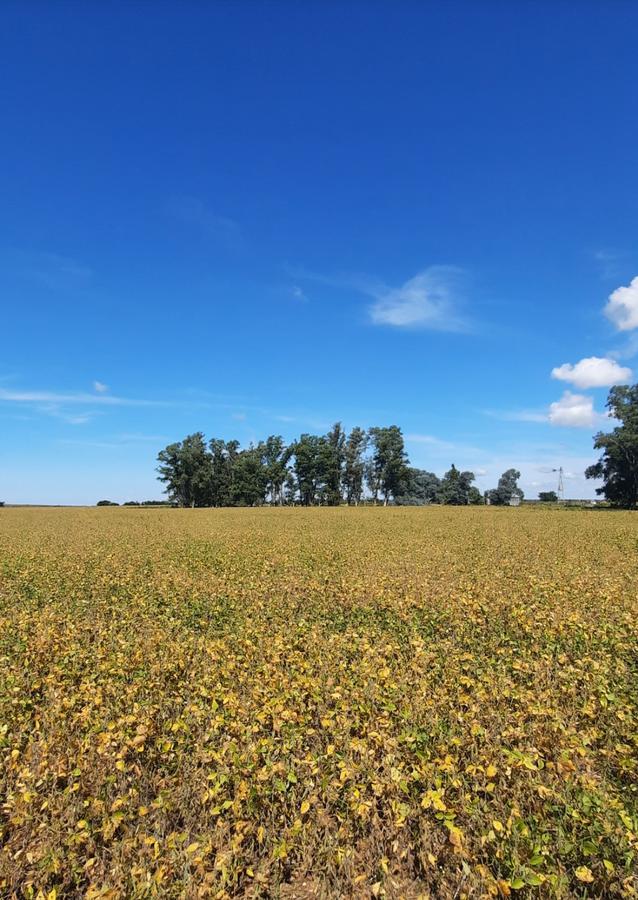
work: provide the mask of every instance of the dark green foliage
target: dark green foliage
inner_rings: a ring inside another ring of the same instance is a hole
[[[468,505],[470,502],[470,489],[475,478],[474,473],[467,471],[460,472],[453,463],[451,467],[442,480],[438,496],[439,502],[446,505]]]
[[[231,505],[233,489],[233,468],[238,454],[239,446],[238,441],[226,442],[222,439],[212,439],[209,444],[210,456],[209,472],[206,478],[207,487],[208,505],[216,507]]]
[[[480,504],[484,501],[479,490],[473,486],[474,473],[458,471],[454,464],[441,481],[433,472],[410,467],[401,430],[398,426],[374,427],[367,431],[355,426],[348,435],[338,421],[326,435],[303,434],[293,443],[286,445],[281,435],[271,435],[265,441],[242,450],[238,441],[214,438],[207,443],[201,431],[188,436],[183,441],[171,444],[158,453],[158,477],[164,484],[168,496],[167,505],[198,507],[281,505],[356,505],[364,501],[416,505],[439,503],[454,505]],[[508,470],[501,480],[513,473],[518,478],[516,470]],[[138,505],[129,501],[126,505]]]
[[[327,505],[335,506],[340,504],[342,497],[341,491],[345,460],[345,444],[346,438],[345,433],[340,422],[336,422],[326,436],[323,451],[323,484],[322,501]]]
[[[441,485],[441,481],[434,473],[410,467],[407,472],[407,476],[403,491],[394,498],[397,505],[424,505],[437,502]]]
[[[520,477],[520,472],[512,468],[505,471],[500,477],[497,488],[488,491],[486,495],[491,505],[508,505],[513,498],[523,499],[524,495],[523,491],[518,487],[517,482]]]
[[[96,505],[99,507],[110,506],[116,506],[120,505],[116,502],[108,500],[99,500]]]
[[[245,506],[256,506],[264,503],[268,487],[268,471],[264,461],[264,444],[239,452],[232,460],[232,475],[230,499],[232,505]]]
[[[558,502],[558,496],[556,492],[552,490],[552,491],[539,492],[538,497],[541,502]]]
[[[263,457],[267,483],[266,492],[272,504],[279,505],[285,502],[284,489],[288,472],[288,464],[293,452],[294,447],[287,447],[282,437],[278,435],[270,435],[263,445]]]
[[[638,384],[631,386],[615,386],[610,390],[606,406],[613,418],[621,423],[608,433],[599,432],[594,439],[594,448],[604,452],[597,463],[587,468],[585,474],[587,478],[603,478],[603,486],[596,489],[596,493],[605,497],[613,506],[630,509],[635,509],[638,504]]]
[[[372,456],[368,470],[368,481],[375,503],[380,493],[385,505],[404,491],[408,475],[408,461],[401,430],[398,426],[393,425],[388,427],[375,427],[368,429],[372,445]]]
[[[327,460],[329,455],[326,438],[315,435],[303,434],[294,446],[294,470],[300,503],[305,506],[321,503],[324,496]]]
[[[204,436],[200,431],[186,437],[183,441],[171,444],[158,454],[159,468],[159,479],[165,483],[169,499],[181,506],[201,507],[211,505],[211,478],[210,466],[211,458],[207,448]]]

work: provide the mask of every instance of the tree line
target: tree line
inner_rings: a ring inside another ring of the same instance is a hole
[[[404,505],[423,505],[431,503],[462,505],[490,503],[503,505],[524,494],[516,484],[521,474],[512,468],[503,474],[497,487],[484,495],[474,484],[474,473],[460,470],[453,464],[443,477],[410,465],[401,429],[395,425],[365,429],[354,427],[348,434],[339,421],[324,435],[303,434],[288,445],[280,435],[271,435],[266,440],[242,449],[238,440],[208,439],[200,431],[169,445],[158,454],[158,476],[171,503],[184,507],[207,507],[272,505],[335,506],[342,504],[358,505],[364,502]]]
[[[208,442],[201,431],[169,445],[158,454],[158,479],[164,483],[169,503],[187,507],[281,505],[290,504],[335,506],[340,504],[357,505],[363,502],[404,505],[423,505],[431,503],[454,505],[492,504],[507,505],[525,497],[517,482],[521,473],[512,468],[503,473],[496,488],[482,493],[474,484],[474,472],[458,470],[454,463],[444,476],[410,466],[401,429],[395,425],[365,429],[354,427],[349,435],[338,421],[325,435],[302,434],[296,441],[286,444],[281,436],[273,435],[242,450],[238,441],[214,438]],[[638,389],[637,385],[612,386],[606,403],[610,419],[618,423],[610,433],[599,432],[594,437],[594,448],[603,451],[599,461],[585,470],[586,478],[602,479],[603,485],[595,490],[613,506],[634,510],[638,505]],[[539,493],[540,501],[554,502],[559,499],[553,490]]]

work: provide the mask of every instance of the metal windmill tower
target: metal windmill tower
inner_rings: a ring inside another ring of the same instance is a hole
[[[557,497],[560,502],[564,502],[564,488],[563,467],[561,467],[552,469],[552,472],[558,473]]]

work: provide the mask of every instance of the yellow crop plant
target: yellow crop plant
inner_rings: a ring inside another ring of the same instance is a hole
[[[21,898],[340,898],[635,897],[638,888],[638,514],[598,510],[427,507],[194,510],[160,509],[4,509],[0,511],[0,896]]]

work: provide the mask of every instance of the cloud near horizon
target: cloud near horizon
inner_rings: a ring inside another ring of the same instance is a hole
[[[594,407],[594,399],[590,396],[566,390],[559,400],[552,402],[546,410],[483,410],[484,414],[504,421],[516,422],[543,423],[562,427],[577,428],[594,427],[609,418],[606,414],[598,413]]]

